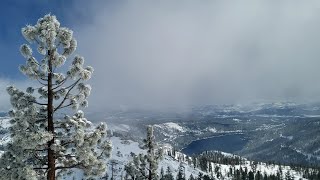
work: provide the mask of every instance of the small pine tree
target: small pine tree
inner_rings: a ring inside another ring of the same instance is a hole
[[[165,176],[164,177],[165,180],[174,180],[174,178],[170,167],[167,167]]]
[[[125,169],[130,176],[133,177],[135,176],[138,179],[145,179],[154,180],[159,179],[159,175],[157,174],[158,164],[160,159],[162,158],[162,153],[163,155],[162,149],[161,149],[157,147],[157,143],[155,142],[155,138],[153,134],[153,128],[152,126],[148,126],[147,131],[147,137],[144,141],[144,146],[147,150],[147,154],[146,155],[142,154],[137,155],[139,156],[134,156],[133,161],[134,162],[129,162],[125,167]]]
[[[164,180],[164,174],[165,176],[164,171],[163,167],[161,167],[160,174],[160,180]]]
[[[129,177],[130,175],[131,179],[136,179],[136,178],[138,171],[135,167],[137,167],[131,162],[129,162],[129,163],[125,165],[124,169],[126,173],[127,177]]]
[[[194,156],[192,156],[192,161],[194,169],[197,167],[197,162],[198,164],[197,160],[198,159]]]
[[[198,177],[197,179],[200,180],[202,180],[203,176],[203,173],[199,172]]]
[[[204,175],[203,178],[203,180],[211,180],[211,179],[208,175]]]
[[[235,175],[235,179],[238,180],[242,179],[241,178],[241,171],[238,169],[236,169]]]
[[[264,180],[268,180],[268,176],[266,172],[264,172],[263,178]]]
[[[185,175],[185,168],[180,162],[179,170],[177,174],[177,176],[176,180],[186,180]]]
[[[36,81],[40,87],[28,87],[26,92],[20,90],[12,86],[7,88],[13,110],[8,113],[11,118],[10,124],[11,142],[7,145],[5,153],[1,156],[0,163],[0,179],[42,179],[55,180],[57,175],[62,175],[70,172],[72,168],[78,168],[83,170],[86,176],[103,174],[106,168],[103,158],[108,157],[111,149],[111,143],[102,140],[106,133],[106,127],[103,123],[95,128],[90,128],[91,122],[84,117],[83,111],[78,110],[79,106],[83,107],[87,107],[88,103],[87,98],[90,95],[91,87],[84,82],[91,78],[93,71],[91,66],[83,67],[84,63],[84,58],[80,56],[75,56],[72,61],[70,67],[65,74],[63,71],[67,68],[61,68],[76,48],[77,42],[73,37],[73,32],[69,29],[61,26],[55,16],[51,15],[47,15],[38,20],[37,24],[33,26],[29,25],[22,29],[22,34],[30,44],[23,44],[20,49],[22,54],[26,59],[26,65],[20,65],[20,71],[29,78]],[[70,116],[65,114],[68,112],[65,109],[70,107],[77,111]],[[40,55],[35,55],[30,46],[34,46]],[[40,57],[38,61],[36,57]]]
[[[158,163],[159,161],[162,157],[162,150],[157,147],[157,143],[155,141],[154,131],[152,126],[148,126],[147,129],[147,137],[144,141],[144,148],[148,149],[147,150],[147,153],[146,158],[148,165],[147,170],[148,168],[148,179],[150,180],[154,180],[158,178],[157,170],[158,168]]]
[[[249,171],[248,179],[250,180],[254,180],[254,175],[253,171]]]
[[[293,178],[290,173],[290,171],[287,171],[285,175],[285,180],[293,180]]]
[[[192,174],[191,174],[188,180],[196,180]]]
[[[208,161],[204,155],[200,157],[199,160],[199,165],[201,170],[207,172],[208,170]]]
[[[259,169],[255,175],[255,178],[253,179],[258,180],[262,180],[263,179],[262,176],[261,171],[260,173]]]

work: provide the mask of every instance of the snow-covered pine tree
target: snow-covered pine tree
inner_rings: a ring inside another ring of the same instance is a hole
[[[133,157],[133,161],[128,163],[125,167],[126,172],[132,179],[134,178],[138,180],[142,180],[146,179],[151,180],[155,180],[159,179],[159,176],[157,172],[159,160],[162,158],[163,153],[162,149],[158,147],[157,143],[155,141],[155,137],[153,133],[153,127],[148,125],[147,130],[147,138],[143,140],[144,144],[143,148],[147,149],[147,154],[143,154],[141,153],[138,155]]]
[[[137,175],[138,175],[138,170],[135,168],[139,165],[135,165],[133,162],[129,162],[129,163],[125,165],[124,169],[126,172],[126,176],[128,180],[129,178],[133,180],[135,180]]]
[[[180,163],[178,171],[176,180],[186,180],[185,173],[185,168],[182,163]]]
[[[84,82],[89,80],[93,72],[93,68],[89,66],[84,67],[84,58],[79,56],[74,57],[69,68],[62,68],[68,58],[76,50],[77,42],[73,37],[73,32],[69,29],[61,26],[55,16],[49,14],[38,20],[37,24],[33,26],[28,25],[22,29],[22,33],[25,38],[31,45],[23,44],[20,49],[22,54],[26,59],[26,64],[20,66],[21,72],[31,79],[36,81],[40,87],[28,87],[26,92],[20,90],[12,86],[7,88],[13,109],[9,113],[11,120],[11,141],[7,146],[6,151],[0,159],[0,179],[45,179],[54,180],[59,175],[70,172],[72,168],[78,168],[83,170],[85,175],[98,175],[105,172],[105,164],[103,159],[109,156],[111,149],[111,143],[102,139],[106,134],[106,125],[102,124],[95,127],[90,127],[91,123],[84,116],[83,111],[78,110],[79,106],[84,107],[88,107],[88,101],[86,100],[90,93],[91,87]],[[75,110],[70,116],[66,114],[66,108],[71,108]],[[40,55],[35,55],[30,46],[36,47]]]
[[[153,126],[148,126],[147,129],[147,137],[148,138],[144,139],[144,148],[148,149],[147,150],[147,156],[148,168],[147,166],[148,172],[148,180],[153,180],[158,179],[158,175],[157,172],[159,160],[162,158],[163,153],[161,149],[157,147],[157,144],[155,140],[154,131]]]
[[[166,170],[166,173],[164,177],[165,177],[164,180],[174,180],[174,178],[172,172],[172,171],[169,166],[168,166]]]
[[[164,174],[165,176],[164,171],[163,166],[162,168],[161,166],[160,175],[160,180],[163,180],[164,178]]]
[[[196,180],[193,176],[192,174],[191,174],[188,180]]]

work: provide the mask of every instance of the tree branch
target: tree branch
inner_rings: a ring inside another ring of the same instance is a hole
[[[37,78],[37,81],[42,85],[46,86],[48,84],[46,84],[42,82]],[[40,79],[44,80],[41,78],[40,78]]]
[[[53,111],[58,111],[56,110],[61,109],[71,106],[72,104],[70,102],[70,104],[59,107],[58,109],[58,107]]]
[[[57,106],[58,107],[54,109],[54,112],[60,108],[66,100],[71,91],[81,79],[80,77],[78,80],[71,85],[66,88],[69,89],[61,103]]]
[[[42,119],[38,119],[33,123],[43,122],[41,121],[46,121],[48,119],[46,118],[40,118]]]
[[[79,164],[75,164],[70,166],[60,166],[59,168],[59,166],[55,168],[56,170],[61,169],[69,169],[74,168],[78,166],[81,166],[83,164],[81,163],[77,163]]]
[[[45,149],[24,149],[24,150],[37,151],[41,151],[39,152],[44,151],[49,150],[47,148]]]
[[[47,169],[49,168],[32,168],[35,170]]]
[[[40,105],[46,105],[47,106],[49,104],[41,103],[40,103],[36,101],[31,101],[34,103]]]
[[[67,144],[75,143],[75,141],[70,141],[66,142],[60,145],[62,146],[69,145]]]
[[[54,90],[60,87],[65,83],[68,78],[68,75],[67,77],[60,82],[61,83],[53,84],[57,86],[52,89],[53,90]]]
[[[77,157],[77,156],[70,154],[67,154],[63,155],[56,156],[57,158],[60,157],[67,157],[72,158],[73,157]]]

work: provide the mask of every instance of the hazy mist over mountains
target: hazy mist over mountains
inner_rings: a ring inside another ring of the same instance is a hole
[[[116,11],[104,4],[99,4],[100,8],[90,13],[93,18],[92,23],[81,26],[79,33],[79,43],[84,42],[79,50],[94,66],[96,70],[92,81],[94,88],[92,99],[98,107],[108,106],[115,107],[122,106],[147,108],[156,107],[178,107],[189,105],[245,103],[255,101],[290,101],[307,102],[311,100],[319,100],[319,94],[320,86],[317,82],[319,59],[319,36],[317,36],[320,26],[319,2],[285,1],[280,2],[270,1],[248,1],[244,2],[210,1],[181,3],[169,1],[161,3],[142,1],[138,3],[129,2],[117,4]]]
[[[317,83],[319,60],[319,49],[320,36],[318,36],[320,16],[319,11],[320,5],[319,1],[253,1],[249,0],[244,2],[214,1],[204,1],[200,2],[188,1],[182,3],[178,1],[153,2],[147,1],[131,2],[133,1],[113,2],[93,1],[89,3],[71,3],[70,8],[75,13],[66,15],[68,22],[72,22],[74,33],[78,38],[79,47],[77,52],[85,57],[88,64],[94,66],[95,70],[92,81],[93,90],[89,108],[94,109],[105,109],[132,108],[151,109],[182,108],[192,105],[225,104],[289,101],[305,103],[312,101],[319,101],[320,83]],[[9,100],[4,88],[12,82],[21,86],[28,84],[22,80],[12,79],[9,75],[1,78],[0,84],[1,90],[1,109],[8,108]],[[17,67],[22,61],[17,60]],[[11,70],[18,71],[18,68]]]

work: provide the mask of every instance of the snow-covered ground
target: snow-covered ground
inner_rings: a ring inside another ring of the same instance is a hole
[[[125,176],[124,165],[133,159],[131,155],[141,153],[145,154],[146,150],[141,149],[138,143],[130,140],[125,140],[118,137],[111,137],[110,139],[113,145],[113,149],[111,158],[107,159],[106,163],[108,166],[107,172],[110,178],[113,169],[114,179],[120,179]],[[186,178],[193,174],[193,176],[197,176],[200,172],[204,174],[208,174],[199,169],[195,168],[191,165],[188,165],[188,157],[184,154],[179,152],[175,153],[175,157],[167,156],[169,150],[172,154],[173,149],[170,144],[165,144],[160,146],[164,149],[164,156],[159,165],[158,171],[160,175],[161,166],[165,171],[168,166],[172,170],[173,176],[176,176],[179,170],[179,166],[182,165],[185,170]],[[262,173],[271,174],[275,174],[279,169],[279,165],[267,165],[264,163],[260,163],[256,165],[256,170],[258,170]],[[173,130],[182,132],[186,130],[183,127],[176,123],[163,123],[165,124],[157,125]],[[212,163],[211,164],[213,168],[218,166],[221,170],[222,176],[225,176],[225,179],[232,179],[226,176],[231,166],[232,165],[228,165]],[[77,180],[83,179],[83,173],[75,168],[74,173],[63,178],[65,180],[69,180],[73,179]],[[288,166],[282,166],[282,170],[284,175],[288,170],[293,177],[294,175],[294,179],[299,179],[303,176],[297,172],[293,170]],[[252,162],[246,161],[244,165],[234,165],[235,169],[245,168],[246,167],[248,171],[252,170]],[[4,134],[0,140],[0,145],[6,144],[10,139],[9,134]],[[0,124],[2,128],[9,128],[9,120],[4,118],[5,119],[1,119]],[[233,155],[226,153],[222,153],[227,156],[231,156]],[[121,129],[126,129],[126,126],[122,126]],[[214,173],[213,176],[217,176]]]
[[[140,148],[138,143],[128,140],[123,140],[118,137],[111,137],[110,139],[113,145],[113,150],[111,158],[106,161],[108,165],[108,174],[110,179],[112,172],[112,163],[113,165],[113,174],[114,179],[120,179],[125,176],[124,165],[132,160],[132,153],[136,154],[142,153],[146,153],[146,151]],[[204,172],[197,168],[195,168],[191,165],[188,165],[187,158],[185,154],[178,152],[176,153],[175,157],[168,156],[166,151],[172,151],[172,147],[168,144],[162,146],[165,151],[163,159],[159,163],[158,173],[160,174],[161,168],[162,166],[165,171],[168,166],[172,171],[173,175],[175,178],[179,170],[179,166],[182,165],[184,169],[187,179],[192,173],[195,178],[201,171],[201,173],[211,175],[211,173]],[[279,169],[279,165],[267,165],[264,163],[260,163],[256,165],[256,171],[260,171],[263,175],[265,173],[268,175],[275,174]],[[221,170],[221,175],[224,176],[226,180],[233,178],[227,177],[230,167],[234,167],[230,165],[219,164],[215,163],[211,163],[213,169],[218,166]],[[301,174],[287,166],[282,166],[283,176],[288,170],[292,176],[293,175],[295,180],[303,179]],[[236,170],[242,168],[242,169],[247,168],[248,172],[253,169],[252,162],[247,161],[242,165],[236,165],[234,166]],[[82,179],[82,173],[78,172],[65,179]],[[227,156],[233,156],[232,154],[226,153],[221,153]],[[215,174],[212,175],[217,178]]]
[[[160,128],[169,130],[174,131],[182,132],[186,132],[186,129],[178,124],[176,123],[170,122],[168,122],[166,123],[153,125],[156,127],[159,127]]]

